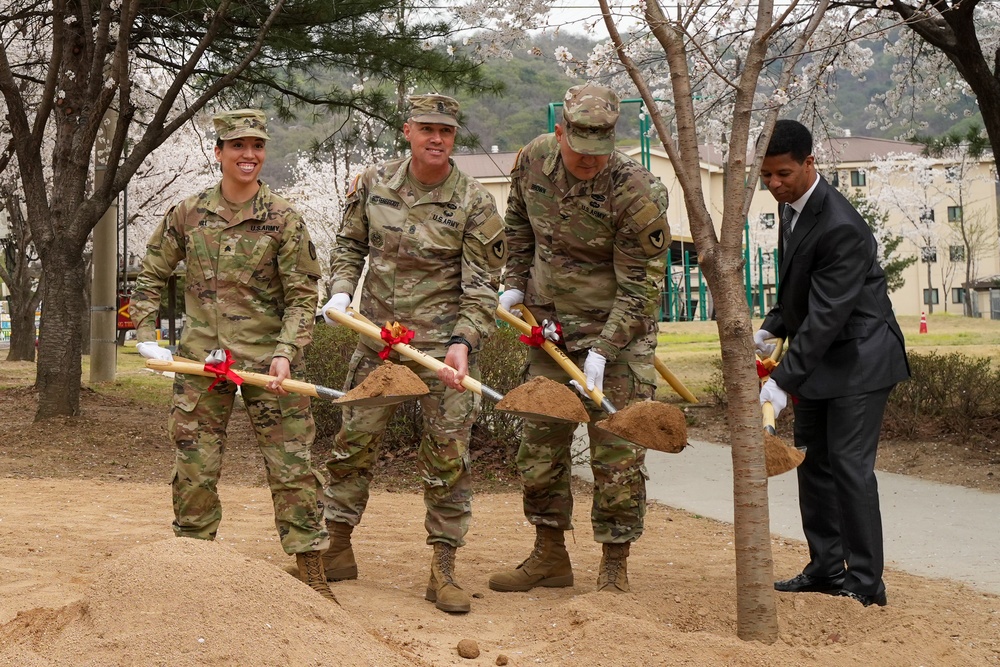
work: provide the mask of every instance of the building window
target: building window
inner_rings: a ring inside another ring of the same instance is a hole
[[[937,251],[936,247],[927,246],[921,249],[921,261],[925,263],[937,263]]]
[[[923,294],[924,304],[929,305],[937,305],[939,302],[938,289],[934,288],[932,289],[924,289]]]
[[[851,170],[850,174],[851,184],[852,187],[864,187],[866,184],[866,175],[863,171],[857,170]]]
[[[770,229],[774,228],[775,224],[775,214],[771,213],[765,213],[761,215],[761,222],[762,226],[766,229]]]
[[[953,245],[949,247],[949,257],[951,262],[963,262],[965,259],[965,247],[961,245]]]
[[[831,182],[833,187],[837,188],[840,184],[839,171],[833,171]]]
[[[929,224],[935,221],[935,215],[933,209],[924,209],[921,213],[920,218],[921,222],[925,224]]]
[[[759,190],[766,190],[768,189],[765,181],[763,177],[759,177]]]
[[[950,206],[947,208],[948,222],[958,222],[962,221],[962,206]]]
[[[952,303],[957,304],[961,304],[965,303],[965,290],[961,288],[952,288]]]

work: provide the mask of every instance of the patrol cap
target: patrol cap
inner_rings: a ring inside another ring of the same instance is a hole
[[[564,99],[563,113],[565,134],[570,148],[578,153],[588,155],[606,155],[615,151],[615,126],[619,117],[620,103],[618,95],[612,89],[602,86],[590,83],[571,87],[567,92]]]
[[[443,95],[435,94],[412,95],[408,99],[411,105],[409,120],[424,123],[436,123],[459,127],[458,116],[460,106],[456,99]]]
[[[266,130],[266,117],[262,110],[254,109],[240,109],[217,113],[213,118],[213,124],[219,140],[225,141],[245,137],[255,137],[270,140]]]

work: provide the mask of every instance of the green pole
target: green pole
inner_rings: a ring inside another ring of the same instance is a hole
[[[692,310],[690,263],[690,251],[684,250],[683,265],[684,274],[683,274],[685,294],[685,315],[688,321],[694,321]]]
[[[745,222],[745,240],[744,255],[745,277],[746,301],[747,299],[748,308],[752,308],[751,282],[749,240],[749,223],[747,219]]]
[[[704,283],[702,274],[699,267],[698,281],[699,297],[699,313],[701,321],[706,321],[707,317],[706,299],[707,295],[706,285]]]
[[[672,293],[672,274],[671,250],[668,248],[666,265],[665,290],[663,293],[665,300],[664,309],[666,321],[674,321],[672,308],[673,304]]]
[[[758,298],[759,296],[758,312],[759,316],[763,317],[764,313],[764,300],[763,261],[762,247],[758,247]]]
[[[775,292],[777,293],[778,286],[779,280],[779,275],[778,252],[776,247],[773,251],[772,260],[772,264],[774,268],[775,274],[774,280],[775,286]]]

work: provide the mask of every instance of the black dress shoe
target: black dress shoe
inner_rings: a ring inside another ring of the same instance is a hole
[[[835,595],[840,594],[844,579],[843,573],[833,577],[815,577],[802,573],[790,579],[778,581],[774,583],[775,590],[783,592],[817,592]]]
[[[886,606],[887,602],[887,597],[885,591],[874,595],[865,595],[846,590],[841,590],[839,594],[842,596],[847,597],[860,603],[865,607],[873,605],[880,606]]]

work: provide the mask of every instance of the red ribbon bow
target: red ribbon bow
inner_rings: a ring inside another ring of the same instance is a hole
[[[533,347],[541,347],[546,340],[544,336],[543,329],[541,326],[532,326],[530,336],[523,334],[519,336],[519,340],[526,345]]]
[[[386,326],[381,329],[380,334],[382,340],[386,342],[386,346],[378,354],[382,360],[388,359],[393,345],[399,343],[408,344],[413,338],[416,333],[395,321],[390,325],[387,321]]]
[[[518,337],[520,341],[532,347],[541,347],[547,339],[557,344],[562,341],[562,333],[561,324],[557,322],[552,322],[548,320],[544,320],[541,326],[532,326],[530,335],[522,335]]]
[[[215,378],[208,388],[209,392],[221,381],[227,379],[232,381],[238,386],[243,383],[243,378],[230,369],[233,363],[233,359],[230,350],[224,350],[225,356],[225,360],[217,363],[206,363],[204,369],[215,374]]]

